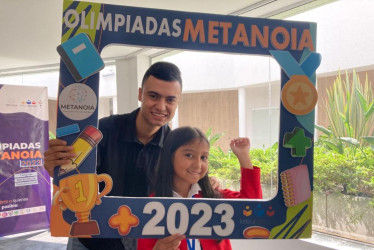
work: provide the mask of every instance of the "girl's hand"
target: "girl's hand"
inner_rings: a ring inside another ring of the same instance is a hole
[[[234,154],[238,156],[238,154],[244,154],[244,153],[248,154],[250,149],[250,142],[248,138],[235,138],[237,139],[232,139],[230,143],[231,150],[232,150]]]
[[[217,190],[221,189],[221,184],[215,176],[210,176],[209,179],[211,185],[213,190]]]
[[[238,159],[241,166],[241,167],[251,169],[253,169],[253,166],[249,155],[250,145],[250,140],[247,138],[238,138],[231,140],[230,145],[231,149]]]
[[[185,237],[184,235],[176,234],[169,236],[158,240],[153,248],[153,250],[175,250],[179,249],[179,246],[181,242]]]

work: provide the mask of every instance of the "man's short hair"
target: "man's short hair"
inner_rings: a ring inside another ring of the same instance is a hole
[[[151,76],[164,81],[178,81],[182,90],[182,82],[181,73],[179,69],[175,64],[167,62],[157,62],[150,66],[150,68],[148,69],[144,75],[142,82],[142,88],[143,86],[145,81]]]

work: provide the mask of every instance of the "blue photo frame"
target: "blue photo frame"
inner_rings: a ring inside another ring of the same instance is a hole
[[[54,199],[51,215],[51,236],[61,236],[115,238],[127,237],[134,238],[160,238],[177,232],[193,238],[276,239],[309,238],[311,234],[313,193],[313,159],[314,109],[317,99],[315,72],[322,58],[316,51],[316,23],[242,17],[164,10],[65,0],[63,10],[62,44],[68,50],[65,55],[71,54],[68,48],[81,52],[84,48],[78,44],[66,46],[73,39],[84,34],[89,37],[98,54],[109,44],[119,44],[151,47],[273,56],[282,68],[281,77],[281,95],[279,144],[278,193],[271,200],[199,199],[148,198],[120,197],[105,197],[105,190],[98,195],[97,182],[104,181],[109,189],[110,181],[106,176],[96,175],[96,145],[100,140],[100,132],[96,130],[98,123],[98,96],[100,63],[84,74],[87,78],[74,77],[74,73],[65,61],[60,63],[60,73],[57,122],[58,137],[72,144],[79,144],[85,151],[83,159],[74,161],[79,170],[67,167],[56,168],[54,180]],[[78,223],[83,216],[96,227],[85,231]],[[85,141],[86,135],[94,138],[93,143],[87,146]],[[95,50],[90,53],[82,53],[82,56],[92,57]],[[90,190],[89,200],[94,200],[88,205],[86,192]],[[77,189],[75,196],[67,190]],[[146,23],[158,26],[148,27]]]

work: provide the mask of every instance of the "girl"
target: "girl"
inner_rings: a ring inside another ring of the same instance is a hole
[[[232,191],[227,189],[223,190],[213,190],[209,180],[208,171],[209,142],[205,136],[199,129],[190,127],[182,127],[174,130],[168,135],[161,153],[159,163],[156,169],[156,181],[154,187],[155,192],[150,196],[160,197],[199,198],[262,198],[262,194],[260,182],[260,169],[253,166],[249,155],[250,143],[248,138],[238,138],[231,141],[230,146],[233,152],[237,157],[241,166],[241,187],[240,192]],[[175,234],[161,239],[138,239],[138,249],[144,250],[149,249],[157,250],[178,249],[184,250],[191,249],[201,249],[205,250],[218,249],[231,249],[231,245],[228,239],[219,240],[207,239],[185,239],[184,235]]]

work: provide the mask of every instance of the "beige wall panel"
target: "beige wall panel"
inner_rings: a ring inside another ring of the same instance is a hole
[[[179,106],[179,126],[194,126],[200,128],[205,133],[210,128],[212,128],[212,134],[220,133],[224,132],[225,134],[216,144],[226,151],[229,149],[229,138],[233,138],[238,137],[239,132],[238,131],[239,126],[238,121],[238,94],[236,90],[230,91],[220,91],[197,93],[191,93],[183,94],[181,102]]]
[[[56,131],[57,113],[57,100],[53,100],[49,99],[48,101],[49,119],[49,131],[50,131],[55,135],[56,135]]]

